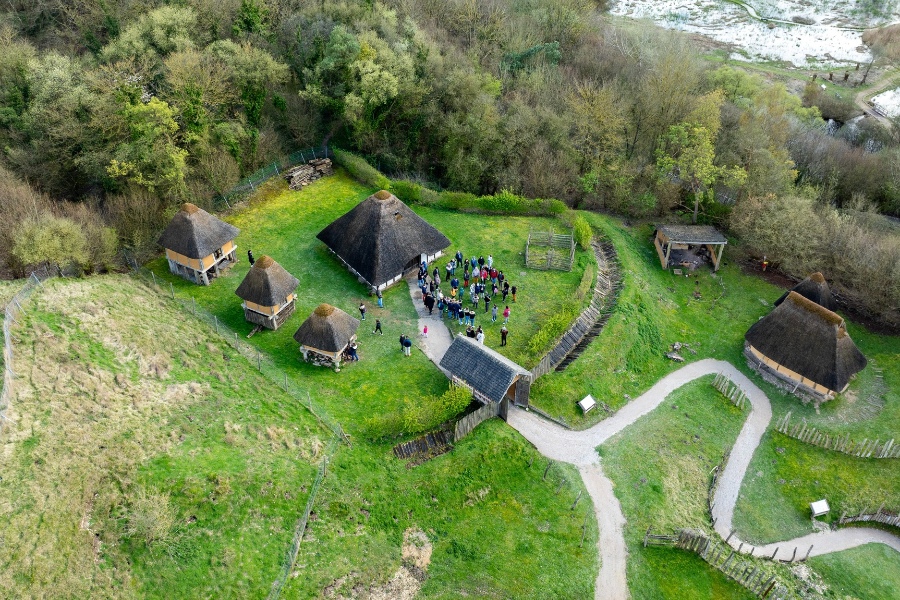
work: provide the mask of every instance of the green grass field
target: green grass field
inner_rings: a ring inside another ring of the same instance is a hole
[[[706,508],[709,474],[736,439],[746,416],[711,386],[712,377],[705,377],[684,386],[672,394],[654,411],[614,437],[600,448],[605,473],[612,479],[627,522],[625,536],[629,551],[628,580],[633,599],[692,598],[741,599],[755,597],[746,590],[732,582],[693,553],[666,547],[643,547],[643,537],[651,524],[656,532],[667,533],[679,528],[699,528],[712,531]]]
[[[812,558],[807,562],[821,577],[829,588],[833,597],[849,599],[859,598],[869,600],[896,600],[900,595],[900,555],[892,549],[880,544],[870,544],[842,552]]]

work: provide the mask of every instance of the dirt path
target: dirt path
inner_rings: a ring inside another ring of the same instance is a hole
[[[876,82],[874,86],[865,90],[858,92],[854,97],[855,104],[865,113],[875,117],[880,122],[888,128],[892,127],[891,120],[877,113],[867,104],[866,99],[873,97],[886,89],[897,85],[896,78],[897,72],[893,70],[888,70],[881,76],[880,80]]]
[[[664,377],[648,391],[632,401],[613,416],[584,431],[569,431],[523,410],[510,411],[508,423],[534,444],[541,453],[553,459],[577,465],[594,504],[599,528],[598,550],[601,564],[595,588],[595,600],[620,600],[628,597],[626,570],[627,553],[623,536],[625,520],[621,507],[613,492],[612,482],[604,476],[595,448],[661,404],[669,394],[686,383],[705,375],[723,373],[742,388],[750,400],[751,411],[735,443],[728,461],[720,476],[713,502],[713,514],[716,530],[724,539],[730,535],[735,504],[748,466],[772,417],[771,405],[766,394],[729,362],[706,359],[688,365]],[[729,544],[736,549],[742,546],[742,553],[771,554],[777,550],[779,558],[788,559],[796,552],[797,558],[803,558],[812,545],[811,556],[839,551],[870,543],[882,543],[900,551],[900,537],[884,531],[870,528],[851,528],[831,532],[815,533],[794,539],[758,547],[745,543],[732,535]]]
[[[418,332],[416,333],[417,345],[438,368],[441,360],[452,342],[452,335],[444,320],[439,318],[439,314],[436,309],[431,316],[421,300],[421,293],[414,275],[407,277],[407,281],[412,302],[418,314]],[[421,335],[425,326],[428,326],[428,339]]]

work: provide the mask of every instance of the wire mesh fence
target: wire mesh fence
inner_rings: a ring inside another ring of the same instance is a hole
[[[45,267],[41,270],[33,271],[26,281],[21,290],[10,300],[5,309],[3,328],[4,341],[3,358],[3,370],[4,374],[2,389],[0,393],[0,430],[6,422],[13,422],[6,414],[12,395],[12,390],[16,376],[13,358],[13,338],[12,331],[13,325],[19,324],[17,317],[25,313],[23,305],[32,294],[36,288],[42,287],[42,282],[53,276],[49,268]]]
[[[216,198],[214,203],[216,211],[227,208],[247,195],[254,192],[259,186],[273,176],[279,175],[287,169],[310,160],[326,158],[333,158],[333,154],[328,146],[315,147],[296,151],[259,169],[255,172],[242,180],[227,192]]]

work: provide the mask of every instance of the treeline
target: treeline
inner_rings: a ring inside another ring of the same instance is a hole
[[[33,202],[20,221],[3,221],[6,264],[21,268],[36,247],[22,242],[14,253],[17,224],[27,222],[35,233],[50,225],[46,215],[95,224],[82,232],[92,248],[111,235],[132,252],[152,252],[155,236],[177,204],[187,199],[204,207],[248,173],[295,148],[326,144],[352,149],[396,181],[409,181],[408,191],[457,209],[475,209],[484,197],[512,203],[523,197],[554,199],[572,207],[610,210],[642,218],[682,211],[695,220],[727,224],[732,208],[752,198],[802,196],[836,209],[863,204],[900,215],[900,176],[897,131],[864,121],[830,136],[821,115],[848,120],[853,109],[809,88],[803,100],[738,68],[711,68],[684,36],[641,24],[618,24],[602,18],[603,4],[592,0],[189,0],[183,2],[48,0],[39,3],[12,1],[0,22],[0,146],[5,167],[53,201],[52,208]],[[86,268],[102,267],[101,255],[77,257]],[[558,209],[547,199],[547,213]]]

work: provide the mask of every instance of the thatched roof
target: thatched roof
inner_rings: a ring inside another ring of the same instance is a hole
[[[275,261],[268,256],[262,256],[249,271],[235,292],[241,299],[264,306],[274,306],[283,304],[299,285],[299,281]]]
[[[529,376],[530,372],[497,352],[473,339],[461,334],[455,337],[440,363],[440,367],[468,384],[494,401],[500,402],[517,376]]]
[[[338,352],[344,349],[348,344],[360,325],[360,321],[341,310],[328,304],[322,303],[315,310],[303,323],[294,334],[294,339],[302,345],[310,347],[327,352]]]
[[[383,190],[371,196],[323,229],[317,237],[354,269],[370,284],[379,286],[401,273],[413,259],[417,259],[423,253],[434,254],[448,247],[451,243],[443,234],[420,217],[395,196]]]
[[[815,272],[799,283],[791,290],[783,294],[774,304],[777,306],[783,302],[791,291],[795,292],[808,299],[832,311],[836,310],[837,306],[830,289],[821,272]]]
[[[791,290],[783,302],[766,316],[752,325],[745,335],[745,339],[763,354],[783,366],[831,390],[842,391],[852,375],[865,368],[867,361],[847,333],[843,319],[835,313]]]
[[[706,225],[660,225],[656,228],[663,233],[671,242],[694,245],[699,244],[727,244],[727,239],[718,231],[714,227]]]
[[[226,243],[235,239],[240,232],[238,228],[221,220],[193,204],[185,202],[160,237],[158,243],[163,247],[191,258],[204,258],[220,248]]]

